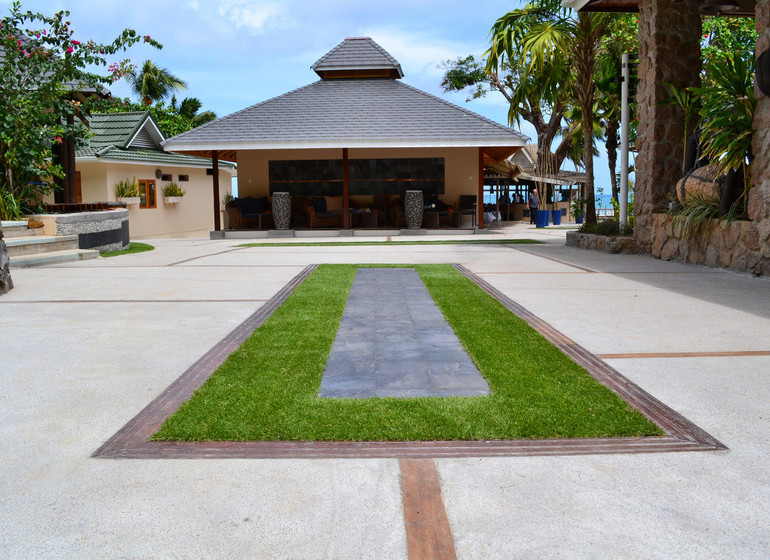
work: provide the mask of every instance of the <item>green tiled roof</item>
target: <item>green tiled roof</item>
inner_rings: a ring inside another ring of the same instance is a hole
[[[92,148],[99,149],[108,146],[114,146],[125,148],[143,124],[149,115],[149,111],[141,112],[112,113],[108,114],[93,114],[90,119],[90,128],[93,135],[90,139],[90,144]]]
[[[149,111],[120,113],[94,114],[90,117],[91,136],[85,145],[76,149],[76,158],[93,158],[112,161],[150,163],[196,167],[211,167],[211,160],[207,158],[163,151],[159,143],[151,135],[146,133],[146,127],[151,126],[153,131],[163,137],[150,115]],[[132,143],[140,131],[145,135],[142,139],[144,144],[151,143],[154,147],[136,147],[137,142]],[[234,169],[235,165],[228,162],[220,162],[220,167]]]
[[[211,160],[207,158],[158,150],[140,149],[125,149],[116,147],[112,147],[102,151],[97,155],[98,159],[113,161],[151,163],[186,166],[193,167],[211,167]],[[235,164],[229,162],[219,161],[219,167],[224,168],[235,168]]]

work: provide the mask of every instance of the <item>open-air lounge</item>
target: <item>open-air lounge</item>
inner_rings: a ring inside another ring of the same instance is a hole
[[[205,156],[238,164],[238,199],[226,204],[224,228],[219,221],[219,185],[214,181],[215,230],[328,229],[346,230],[357,229],[484,228],[483,206],[466,203],[469,197],[483,198],[485,166],[503,161],[525,145],[527,138],[517,131],[400,82],[403,74],[400,64],[369,37],[347,38],[311,67],[321,79],[309,85],[245,109],[172,138],[163,145],[165,150]],[[275,202],[275,193],[287,193],[290,203],[278,208]],[[279,212],[289,212],[288,228],[284,228]]]

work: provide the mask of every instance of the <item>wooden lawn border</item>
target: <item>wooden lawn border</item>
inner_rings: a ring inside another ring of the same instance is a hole
[[[263,459],[276,458],[445,458],[476,457],[556,456],[727,450],[725,445],[633,383],[603,361],[527,310],[463,266],[455,263],[455,268],[513,313],[521,318],[601,382],[662,429],[668,435],[661,437],[627,437],[605,438],[462,441],[356,442],[292,441],[207,441],[201,442],[149,441],[150,437],[159,430],[164,421],[180,407],[208,378],[291,294],[319,265],[307,266],[272,298],[210,350],[96,451],[91,457],[148,459],[199,458],[246,458]]]

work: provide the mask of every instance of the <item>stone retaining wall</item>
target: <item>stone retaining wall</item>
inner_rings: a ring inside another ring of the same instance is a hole
[[[130,243],[129,230],[129,213],[127,209],[65,214],[36,215],[29,218],[44,222],[45,234],[50,235],[78,235],[78,244],[80,249],[97,249],[101,252],[110,251],[120,251],[128,248]]]
[[[723,221],[715,221],[702,233],[687,239],[682,238],[673,224],[673,217],[667,214],[655,214],[654,218],[655,230],[651,251],[652,256],[664,260],[669,260],[729,269],[760,275],[770,275],[770,257],[761,253],[760,230],[754,221],[736,221],[725,227]]]
[[[750,192],[748,208],[749,216],[757,226],[760,246],[760,255],[764,268],[763,275],[770,275],[770,267],[767,263],[770,259],[770,97],[763,94],[755,82],[755,94],[757,101],[753,124],[755,132],[753,139],[752,149],[754,156],[752,163],[752,178],[753,186]],[[756,0],[755,24],[758,35],[756,50],[757,56],[770,49],[770,0]]]
[[[638,113],[637,142],[638,154],[635,160],[635,212],[634,233],[639,250],[650,253],[654,230],[654,215],[667,206],[667,195],[682,176],[684,113],[673,106],[659,103],[672,95],[663,83],[668,82],[679,88],[699,85],[701,65],[700,51],[701,27],[700,0],[639,0],[639,24],[638,73],[639,81],[637,91]]]
[[[621,253],[626,254],[632,254],[638,252],[633,236],[607,236],[569,231],[566,236],[566,245],[585,249],[601,251],[606,253],[617,254]]]
[[[10,274],[10,262],[6,246],[3,239],[4,235],[2,227],[0,224],[0,294],[4,294],[14,287]]]

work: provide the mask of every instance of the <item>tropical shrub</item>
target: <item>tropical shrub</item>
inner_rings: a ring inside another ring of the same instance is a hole
[[[156,41],[127,28],[113,42],[101,44],[91,40],[77,40],[67,18],[70,12],[60,11],[51,16],[21,10],[21,2],[15,1],[0,22],[0,45],[3,55],[0,59],[0,193],[2,218],[7,218],[39,203],[42,198],[56,189],[55,179],[63,177],[62,168],[54,156],[57,145],[67,141],[76,143],[85,137],[87,130],[80,117],[89,110],[90,101],[81,102],[72,92],[74,88],[83,91],[98,91],[123,75],[130,66],[129,61],[115,62],[108,66],[108,58],[125,50],[130,46],[142,42],[161,47]],[[100,67],[108,67],[104,74],[97,73]]]
[[[138,197],[138,184],[136,178],[132,178],[134,179],[130,182],[128,179],[122,180],[115,184],[115,194],[117,198],[123,198]]]
[[[186,193],[186,191],[176,183],[172,182],[165,186],[162,190],[165,197],[183,197]]]

